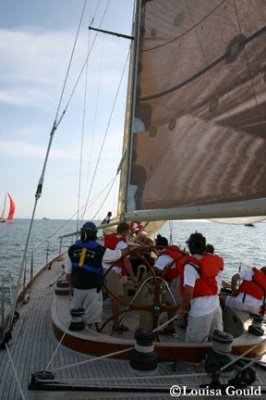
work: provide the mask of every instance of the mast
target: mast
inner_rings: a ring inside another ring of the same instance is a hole
[[[129,75],[127,93],[127,100],[125,118],[124,134],[122,158],[121,162],[119,166],[120,172],[120,181],[117,214],[123,220],[126,212],[126,200],[127,192],[126,190],[129,179],[130,152],[129,150],[132,142],[131,137],[134,111],[134,107],[136,95],[136,82],[138,58],[138,39],[140,30],[141,0],[136,0],[135,5],[133,26],[132,29],[133,42],[131,44],[131,49],[129,65]]]

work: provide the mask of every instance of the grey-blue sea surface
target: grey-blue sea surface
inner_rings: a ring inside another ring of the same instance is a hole
[[[265,248],[266,250],[266,222],[255,223],[253,228],[243,225],[234,225],[224,224],[208,221],[173,221],[164,225],[158,232],[162,235],[172,239],[174,244],[178,244],[182,249],[186,247],[186,241],[191,233],[197,231],[202,233],[207,238],[207,243],[213,244],[215,248],[215,252],[223,257],[225,262],[225,266],[223,274],[223,279],[229,279],[233,274],[239,270],[240,263],[242,269],[255,266],[260,267],[266,265]],[[27,271],[33,265],[34,272],[38,271],[47,261],[58,254],[60,249],[60,241],[58,237],[77,230],[77,221],[71,221],[43,219],[41,220],[35,220],[33,224],[31,238],[27,255]],[[11,272],[12,280],[16,281],[23,256],[30,220],[26,219],[17,219],[12,223],[0,223],[0,276],[6,276]],[[61,250],[65,250],[76,239],[75,238],[64,238],[61,244]]]

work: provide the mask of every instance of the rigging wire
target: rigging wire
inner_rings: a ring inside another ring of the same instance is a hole
[[[71,66],[73,60],[73,56],[76,48],[77,41],[80,31],[81,25],[84,15],[87,3],[87,0],[85,0],[82,10],[72,50],[67,70],[66,75],[60,97],[54,121],[50,134],[50,138],[47,149],[41,176],[39,180],[35,196],[35,201],[33,209],[28,232],[19,271],[18,278],[11,311],[9,321],[9,327],[11,328],[13,321],[14,314],[16,305],[16,301],[18,297],[21,285],[21,281],[24,269],[26,265],[26,260],[31,234],[32,228],[38,201],[41,196],[46,168],[55,132],[62,120],[67,110],[78,84],[88,60],[96,38],[97,34],[95,36],[88,55],[79,74],[73,89],[64,109],[60,117],[58,117],[64,94]],[[104,18],[107,9],[110,2],[109,0],[106,6],[103,17],[102,16],[101,25]]]
[[[100,57],[100,64],[98,68],[96,69],[99,71],[97,83],[97,87],[95,99],[95,107],[93,116],[92,121],[92,125],[90,139],[91,137],[89,145],[90,143],[88,154],[88,158],[85,178],[86,176],[86,182],[85,187],[91,188],[90,187],[90,178],[89,180],[90,174],[91,162],[92,158],[94,141],[95,136],[95,132],[97,117],[98,108],[100,95],[101,81],[102,69],[102,65],[103,53],[101,50]]]
[[[76,34],[72,51],[67,70],[66,77],[64,82],[62,91],[56,113],[56,116],[51,130],[50,137],[40,178],[37,188],[35,196],[35,200],[34,204],[28,232],[26,239],[25,246],[19,271],[16,288],[15,292],[12,306],[9,321],[9,328],[11,329],[13,321],[16,306],[16,302],[20,291],[21,286],[21,282],[25,263],[31,235],[32,228],[38,201],[41,196],[43,185],[46,168],[55,132],[62,119],[64,115],[66,110],[64,110],[61,116],[57,122],[57,120],[62,100],[66,85],[67,80],[72,62],[74,50],[76,47],[77,39],[79,35],[81,24],[84,14],[87,0],[85,0],[82,11],[78,27]]]
[[[36,249],[40,248],[52,238],[66,226],[71,221],[75,219],[78,213],[80,213],[83,208],[86,206],[84,204],[80,209],[75,212],[70,218],[55,231],[38,245]],[[110,185],[113,186],[114,182],[117,177],[117,175],[115,175],[100,192],[97,193],[90,201],[91,201],[89,205],[90,206],[92,206],[99,198],[104,192],[104,191],[108,189]],[[76,232],[69,234],[60,236],[60,238],[71,236],[79,233],[79,227]],[[111,189],[107,192],[109,193]]]
[[[90,197],[93,185],[96,175],[100,159],[101,159],[102,154],[107,135],[111,122],[111,121],[115,107],[118,97],[118,96],[121,86],[124,76],[126,70],[126,66],[128,65],[129,56],[129,52],[128,52],[124,65],[121,78],[118,87],[112,107],[111,111],[107,125],[103,139],[99,153],[94,171],[87,199],[88,203]],[[87,203],[84,210],[83,217],[84,220],[84,216],[87,209]]]
[[[88,62],[87,60],[86,66],[85,83],[84,92],[83,107],[82,124],[81,133],[80,154],[79,172],[78,185],[78,194],[77,205],[78,211],[80,207],[81,187],[81,179],[83,160],[83,146],[84,140],[85,124],[86,108],[87,92],[88,72]],[[76,220],[77,225],[77,229],[78,231],[79,217],[79,211],[77,214],[77,222]],[[90,31],[88,34],[88,47],[89,45],[89,41]]]
[[[84,147],[83,149],[84,137],[85,127],[86,105],[87,97],[88,75],[88,68],[89,64],[88,62],[88,58],[87,56],[86,63],[85,84],[84,90],[83,111],[82,124],[81,137],[80,156],[79,175],[78,186],[78,190],[77,209],[80,210],[81,188],[81,176],[83,161]],[[96,8],[91,19],[91,25],[93,24],[95,17],[97,14],[98,9],[100,4],[100,0],[99,0],[97,4]],[[89,54],[90,50],[90,29],[88,32],[88,46],[87,55]],[[77,231],[80,219],[79,213],[78,211],[77,217]]]
[[[114,185],[115,181],[117,177],[117,174],[113,179],[112,185],[111,185],[109,190],[104,198],[97,211],[94,215],[92,219],[95,220],[98,214],[102,208],[111,191]]]
[[[86,58],[78,76],[75,83],[71,93],[65,107],[64,113],[65,113],[70,103],[73,96],[78,85],[82,75],[87,63],[88,58],[89,60],[90,55],[95,43],[96,39],[98,35],[98,33],[97,31],[94,37],[90,48]],[[110,1],[111,0],[109,0],[106,6],[101,20],[99,26],[101,26],[105,17]]]
[[[85,0],[84,3],[80,19],[76,35],[70,58],[68,65],[66,74],[64,82],[63,87],[59,101],[59,102],[56,113],[55,121],[57,120],[63,97],[65,91],[66,85],[70,71],[71,66],[74,54],[76,48],[77,40],[78,39],[81,26],[81,25],[85,11],[87,2],[87,0]]]

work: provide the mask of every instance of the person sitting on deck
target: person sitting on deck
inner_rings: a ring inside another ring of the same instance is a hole
[[[186,334],[186,342],[204,342],[215,329],[223,331],[223,326],[222,311],[220,305],[218,293],[217,276],[219,272],[223,269],[223,259],[217,255],[205,253],[206,240],[202,233],[196,233],[191,234],[187,242],[191,256],[182,258],[179,266],[181,270],[180,282],[180,286],[182,298],[182,303],[177,310],[177,314],[185,315],[190,305],[188,316],[188,324]]]
[[[156,248],[158,252],[159,256],[155,261],[154,266],[155,272],[163,277],[161,278],[166,278],[166,274],[171,264],[175,268],[176,261],[180,259],[183,255],[181,251],[178,246],[174,245],[169,245],[166,237],[159,235],[156,240]],[[169,278],[170,283],[169,287],[171,294],[168,292],[165,298],[166,304],[174,304],[174,300],[177,304],[181,304],[181,299],[179,289],[179,277],[176,275],[170,279]],[[163,330],[159,331],[159,334],[164,335],[170,334],[174,334],[175,330],[174,321],[168,324]],[[175,315],[173,313],[168,313],[168,321]],[[165,272],[165,267],[168,269]]]
[[[93,324],[101,322],[102,312],[102,295],[101,290],[103,283],[103,273],[102,262],[110,262],[115,261],[129,254],[129,248],[114,250],[107,249],[96,242],[97,238],[97,228],[93,222],[86,222],[81,229],[81,238],[73,245],[68,249],[68,255],[64,260],[64,266],[69,287],[69,292],[72,296],[71,309],[84,309],[84,318],[88,327],[92,327]]]
[[[113,212],[109,211],[105,218],[102,220],[101,225],[108,224],[110,223],[112,215],[112,213]]]
[[[262,313],[264,314],[264,310],[261,309],[265,307],[266,283],[266,265],[260,269],[254,268],[242,271],[236,274],[234,274],[231,280],[231,287],[232,293],[235,297],[226,296],[226,306],[237,310],[251,313],[255,314]],[[237,287],[240,280],[241,283],[237,289]]]
[[[109,271],[106,276],[106,282],[107,286],[113,293],[117,297],[113,297],[112,302],[112,310],[114,322],[113,331],[122,333],[123,331],[127,331],[129,327],[123,326],[125,325],[119,323],[120,304],[120,300],[123,295],[123,287],[122,280],[127,277],[127,273],[132,280],[135,287],[138,285],[137,280],[133,272],[129,257],[125,256],[117,262],[113,263],[104,263],[104,267],[106,270],[110,268],[110,265],[113,265]],[[118,224],[116,233],[110,233],[105,235],[104,240],[104,244],[107,248],[114,249],[129,249],[129,246],[127,242],[127,237],[129,233],[129,226],[126,222],[122,222]]]

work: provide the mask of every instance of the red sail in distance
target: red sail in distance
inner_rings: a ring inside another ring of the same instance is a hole
[[[15,214],[15,210],[16,208],[15,203],[13,199],[9,193],[7,193],[7,194],[9,198],[10,204],[9,213],[7,217],[8,222],[9,221],[13,220],[14,214]]]

